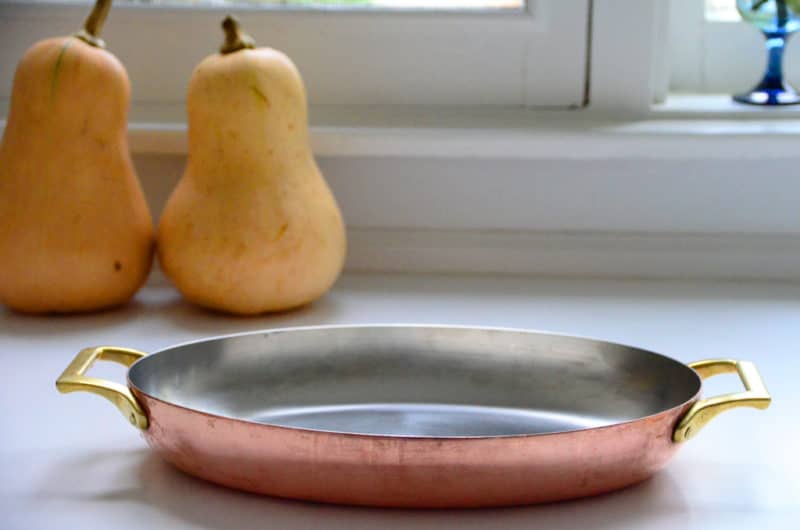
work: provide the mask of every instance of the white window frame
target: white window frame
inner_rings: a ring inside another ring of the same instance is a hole
[[[666,34],[669,2],[661,0],[531,0],[525,13],[389,12],[237,9],[258,42],[284,49],[298,64],[307,82],[311,105],[358,106],[413,105],[577,109],[590,112],[622,111],[642,115],[648,113],[654,100],[663,99],[667,87]],[[138,107],[145,117],[166,115],[169,122],[182,115],[185,85],[193,65],[217,48],[221,37],[216,29],[225,8],[146,8],[122,5],[115,7],[106,25],[111,49],[126,63],[133,85],[135,122]],[[13,70],[22,52],[40,37],[72,33],[88,12],[85,5],[13,0],[0,4],[0,103],[7,102]],[[577,28],[574,45],[560,47],[549,38],[548,27]],[[588,26],[588,43],[582,40]],[[181,38],[191,28],[191,38]]]
[[[763,75],[767,56],[764,39],[757,29],[741,21],[723,21],[706,19],[704,0],[671,0],[670,27],[670,89],[676,92],[703,93],[720,93],[727,94],[746,91],[756,85]],[[800,38],[789,38],[784,60],[786,78],[796,86],[800,83]]]
[[[182,102],[191,70],[204,56],[216,52],[223,38],[218,25],[226,12],[236,12],[258,43],[283,50],[297,63],[305,79],[312,105],[516,105],[538,107],[572,108],[584,105],[590,0],[531,0],[526,9],[452,12],[288,9],[283,8],[151,7],[119,4],[112,10],[104,32],[110,49],[125,63],[131,77],[135,103],[162,104]],[[17,1],[0,6],[0,30],[5,44],[0,51],[0,97],[7,96],[13,67],[24,49],[40,38],[74,32],[88,11],[87,5],[61,4],[31,4]],[[553,27],[569,27],[569,31],[553,32]]]

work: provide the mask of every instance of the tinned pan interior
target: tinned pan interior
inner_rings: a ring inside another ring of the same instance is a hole
[[[140,392],[167,403],[216,416],[264,424],[328,432],[407,437],[498,437],[566,432],[613,425],[649,417],[686,404],[700,392],[700,378],[683,363],[649,351],[597,340],[531,331],[435,326],[341,326],[277,330],[224,337],[172,347],[139,360],[129,371],[129,382]]]

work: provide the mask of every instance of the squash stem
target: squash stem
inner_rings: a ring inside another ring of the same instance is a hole
[[[112,0],[96,0],[94,7],[85,21],[82,29],[73,35],[75,37],[93,46],[100,48],[105,48],[105,43],[99,36],[104,23],[112,5]]]
[[[239,21],[234,17],[228,14],[222,22],[222,27],[225,34],[225,40],[220,48],[220,53],[225,54],[233,53],[242,49],[251,49],[255,47],[255,40],[240,28]]]

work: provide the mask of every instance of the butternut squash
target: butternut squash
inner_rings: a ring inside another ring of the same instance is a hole
[[[158,254],[162,269],[188,300],[208,308],[245,315],[284,310],[311,302],[330,288],[343,268],[346,244],[343,220],[335,200],[315,162],[309,143],[305,89],[296,67],[286,55],[271,48],[255,48],[252,39],[240,30],[236,20],[228,16],[223,23],[226,39],[219,53],[205,58],[192,73],[187,95],[189,158],[185,172],[170,197],[161,218],[158,230]]]
[[[105,49],[99,34],[112,0],[98,0],[84,27],[75,35],[38,41],[24,55],[16,68],[8,119],[0,147],[0,301],[15,310],[34,313],[91,311],[121,304],[130,298],[144,282],[151,267],[154,239],[152,220],[129,156],[127,142],[127,117],[130,89],[126,71],[117,58]]]

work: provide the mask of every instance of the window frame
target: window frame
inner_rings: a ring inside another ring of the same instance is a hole
[[[471,97],[455,97],[453,92],[411,92],[404,98],[394,99],[389,92],[384,98],[371,99],[357,93],[350,100],[356,106],[398,104],[431,105],[436,107],[458,105],[462,106],[578,109],[591,113],[621,112],[641,116],[650,114],[653,102],[665,98],[668,83],[667,38],[668,0],[578,0],[588,3],[588,42],[574,50],[584,54],[579,73],[581,81],[573,85],[566,105],[546,105],[547,101],[536,101],[537,97],[563,97],[563,91],[547,92],[536,89],[536,57],[533,53],[524,64],[517,64],[520,82],[511,97],[471,92]],[[47,2],[32,5],[21,0],[0,4],[0,29],[4,29],[4,46],[0,47],[0,101],[6,109],[13,70],[23,51],[36,40],[46,35],[68,34],[81,24],[86,14],[86,5],[70,5]],[[463,33],[463,22],[479,28],[482,22],[491,21],[496,37],[504,37],[503,28],[513,27],[536,30],[530,18],[521,19],[508,13],[391,13],[352,11],[332,13],[306,10],[285,10],[278,15],[269,10],[259,13],[251,9],[238,9],[232,11],[246,14],[249,22],[254,17],[277,17],[281,20],[342,21],[388,24],[401,20],[410,25],[423,18],[433,25]],[[189,72],[195,63],[218,46],[219,36],[210,31],[204,45],[176,41],[183,52],[188,54],[181,69],[162,69],[159,83],[172,89],[162,91],[142,90],[136,80],[146,76],[151,66],[141,61],[126,62],[134,88],[133,117],[138,105],[153,109],[164,108],[167,116],[182,114],[185,85]],[[140,35],[133,28],[141,27],[142,21],[155,24],[156,33],[174,33],[178,27],[215,27],[221,14],[230,10],[210,8],[164,8],[157,13],[133,6],[116,6],[107,27],[115,32],[110,47],[116,54],[120,52],[121,33]],[[312,104],[336,104],[336,99],[317,98],[316,94],[329,92],[314,79],[314,67],[304,64],[300,65],[308,82]],[[555,23],[556,13],[547,7],[568,5],[560,0],[531,0],[534,13],[538,10],[540,21],[549,18]],[[453,76],[462,95],[472,89]],[[253,32],[262,43],[268,40],[262,30]],[[197,24],[186,22],[186,16],[199,17]],[[159,42],[157,36],[150,32],[147,41]],[[32,19],[37,29],[31,32]],[[542,50],[546,53],[553,47],[547,46]],[[250,28],[261,25],[248,22]],[[324,69],[318,77],[326,77]]]
[[[221,41],[220,21],[226,12],[236,13],[259,44],[273,46],[287,53],[298,65],[306,81],[311,104],[356,105],[517,105],[544,108],[573,108],[585,105],[585,82],[588,42],[589,0],[531,0],[525,10],[451,12],[250,8],[115,6],[103,31],[110,49],[125,63],[132,81],[134,103],[163,104],[182,102],[191,70],[203,57],[215,52]],[[84,4],[34,3],[14,2],[0,5],[0,33],[8,44],[0,48],[0,97],[8,97],[14,65],[26,48],[40,38],[73,32],[89,10]],[[579,30],[571,35],[550,30],[565,23],[574,20]],[[547,76],[536,75],[544,61]],[[557,58],[548,49],[551,45],[559,49]],[[191,39],[174,37],[190,31]]]

